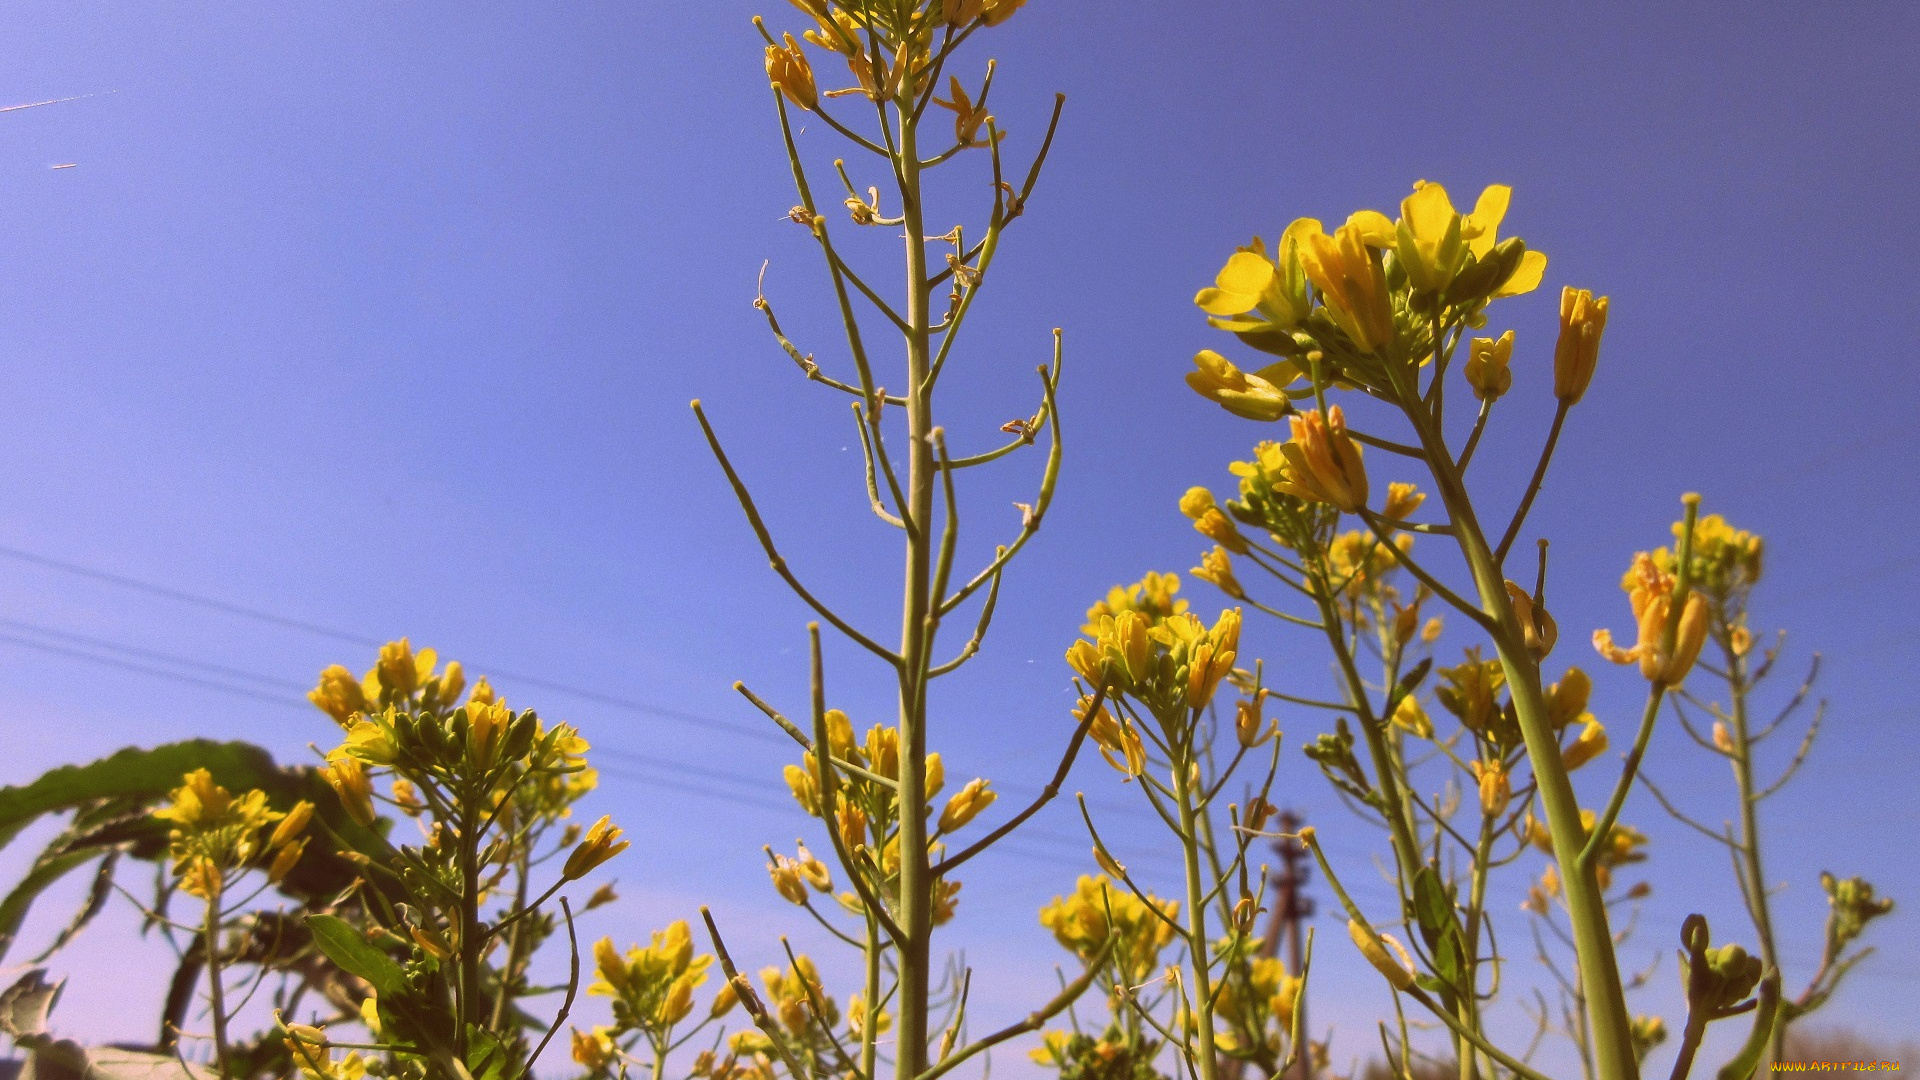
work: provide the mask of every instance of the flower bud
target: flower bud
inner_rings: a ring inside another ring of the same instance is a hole
[[[1568,772],[1572,772],[1601,754],[1608,748],[1608,739],[1603,725],[1597,720],[1589,720],[1573,743],[1567,746],[1563,752],[1563,765]]]
[[[599,1071],[611,1063],[616,1055],[610,1039],[598,1029],[592,1032],[583,1032],[576,1028],[571,1030],[571,1052],[573,1061],[591,1071]]]
[[[1723,722],[1715,720],[1712,730],[1712,740],[1715,747],[1721,752],[1729,756],[1733,755],[1735,751],[1735,745],[1729,730]]]
[[[1479,400],[1488,402],[1497,400],[1511,388],[1512,374],[1509,365],[1514,338],[1514,331],[1508,330],[1497,339],[1475,338],[1471,340],[1469,356],[1463,370],[1465,378]]]
[[[1210,582],[1231,598],[1238,600],[1245,600],[1244,590],[1234,574],[1230,555],[1224,547],[1216,547],[1202,556],[1202,565],[1191,570],[1196,578]]]
[[[1596,369],[1600,342],[1607,322],[1609,299],[1603,296],[1596,299],[1590,291],[1565,287],[1563,292],[1560,310],[1560,330],[1555,349],[1555,396],[1566,405],[1578,404],[1584,394]]]
[[[277,848],[289,843],[302,834],[311,820],[314,808],[312,803],[302,799],[290,810],[277,826],[269,841],[269,846]]]
[[[620,828],[611,824],[610,817],[602,815],[588,831],[585,837],[569,856],[563,868],[563,878],[570,880],[579,879],[628,848],[631,843],[620,839],[622,832]]]
[[[308,698],[344,728],[352,716],[367,709],[367,701],[361,684],[344,666],[332,665],[322,671],[317,687],[307,693]]]
[[[818,98],[814,78],[809,62],[792,34],[784,34],[784,45],[767,45],[765,60],[766,71],[771,83],[796,106],[809,111],[816,109]]]
[[[988,788],[988,780],[976,779],[971,781],[951,798],[938,819],[938,828],[940,832],[951,833],[965,826],[997,799],[997,794]]]
[[[1348,436],[1343,411],[1337,404],[1323,414],[1317,410],[1290,418],[1292,439],[1280,447],[1288,466],[1284,480],[1275,483],[1276,489],[1313,502],[1327,503],[1346,513],[1356,513],[1364,508],[1368,494],[1368,483],[1360,447]]]
[[[334,790],[351,819],[363,826],[372,826],[376,817],[372,802],[372,785],[363,765],[355,758],[342,756],[332,759],[320,771],[321,775]]]

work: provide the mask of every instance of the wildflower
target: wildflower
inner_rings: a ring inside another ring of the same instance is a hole
[[[1393,229],[1383,216],[1369,211],[1354,215],[1330,237],[1318,221],[1304,219],[1289,227],[1298,231],[1303,271],[1320,294],[1329,316],[1362,353],[1378,352],[1393,341],[1394,333],[1393,316],[1384,271],[1376,249],[1393,245]]]
[[[975,106],[957,77],[950,76],[949,96],[952,100],[933,99],[933,103],[954,112],[956,141],[962,146],[973,147],[987,145],[977,137],[981,126],[992,118],[983,105]]]
[[[1512,374],[1509,365],[1515,333],[1509,329],[1498,338],[1473,338],[1469,345],[1469,357],[1464,367],[1464,376],[1479,400],[1489,402],[1497,400],[1511,388]]]
[[[1221,680],[1230,673],[1236,656],[1242,620],[1240,608],[1224,610],[1203,641],[1194,647],[1189,660],[1189,679],[1186,703],[1189,708],[1200,709],[1210,702]]]
[[[414,943],[434,959],[444,962],[452,959],[452,949],[446,938],[436,931],[416,927],[410,929],[410,936]]]
[[[1222,547],[1216,547],[1202,556],[1202,565],[1189,571],[1197,578],[1210,582],[1231,598],[1245,600],[1244,590],[1234,574],[1230,554]]]
[[[1413,483],[1394,482],[1389,484],[1387,498],[1382,510],[1382,516],[1397,521],[1403,521],[1424,503],[1426,495],[1418,491]]]
[[[1255,749],[1277,734],[1277,726],[1262,719],[1262,704],[1266,695],[1262,692],[1236,702],[1235,713],[1235,728],[1237,741],[1245,749]]]
[[[1568,772],[1573,771],[1597,757],[1608,748],[1608,739],[1604,726],[1597,720],[1588,720],[1575,740],[1564,748],[1562,754],[1563,765]]]
[[[1497,818],[1505,812],[1511,799],[1511,784],[1510,775],[1504,764],[1498,761],[1485,762],[1471,761],[1467,764],[1477,778],[1480,803],[1484,815],[1490,818]]]
[[[623,831],[610,823],[610,816],[603,815],[588,831],[585,837],[568,857],[563,870],[563,878],[570,880],[579,879],[629,847],[631,842],[618,839]]]
[[[1223,356],[1211,350],[1201,350],[1194,357],[1195,371],[1187,374],[1184,379],[1192,389],[1237,416],[1256,421],[1276,421],[1294,409],[1285,389],[1300,378],[1299,366],[1290,361],[1280,361],[1252,372],[1244,372]]]
[[[1483,262],[1496,253],[1496,248],[1504,246],[1498,241],[1497,232],[1510,203],[1511,190],[1510,186],[1497,184],[1486,187],[1477,200],[1473,212],[1465,216],[1462,223],[1462,234],[1473,257]],[[1516,266],[1491,294],[1493,298],[1521,295],[1538,288],[1549,260],[1543,252],[1525,250]]]
[[[1368,493],[1367,479],[1360,448],[1347,434],[1344,415],[1339,406],[1333,406],[1324,414],[1317,410],[1290,419],[1292,439],[1280,447],[1288,465],[1285,479],[1275,484],[1277,489],[1310,501],[1327,503],[1346,513],[1357,513],[1364,508]]]
[[[1440,184],[1417,181],[1413,193],[1401,202],[1402,217],[1397,224],[1398,257],[1412,285],[1417,289],[1439,292],[1444,291],[1466,258],[1467,247],[1462,234],[1462,218],[1454,209],[1447,193]]]
[[[963,827],[993,803],[997,798],[997,794],[989,789],[987,779],[974,779],[951,797],[938,819],[938,831],[945,833],[952,833]]]
[[[1409,990],[1416,982],[1411,959],[1404,947],[1394,937],[1377,933],[1357,919],[1350,919],[1348,926],[1350,937],[1366,959],[1398,990]],[[1387,950],[1389,944],[1399,959],[1390,956]]]
[[[1590,291],[1565,287],[1560,308],[1560,330],[1555,349],[1555,396],[1566,405],[1578,404],[1584,394],[1596,369],[1600,342],[1608,318],[1608,297],[1594,298]]]
[[[1402,696],[1391,715],[1391,721],[1396,726],[1419,738],[1428,739],[1432,738],[1434,730],[1431,720],[1417,698],[1412,693]]]
[[[1197,486],[1189,489],[1180,500],[1180,510],[1193,521],[1196,530],[1235,553],[1246,554],[1249,550],[1245,539],[1240,535],[1234,522],[1218,508],[1209,489]]]
[[[1103,705],[1093,717],[1088,733],[1110,766],[1128,776],[1140,776],[1145,769],[1145,752],[1140,737],[1126,721],[1116,719]],[[1077,721],[1085,722],[1094,700],[1090,697],[1082,697],[1072,712]]]
[[[1647,1055],[1655,1048],[1666,1041],[1668,1035],[1663,1019],[1656,1016],[1635,1015],[1630,1022],[1630,1035],[1636,1059],[1643,1063]]]
[[[1113,887],[1107,877],[1082,875],[1077,879],[1075,891],[1068,897],[1057,896],[1038,913],[1041,925],[1051,931],[1058,943],[1087,963],[1113,938],[1112,971],[1131,984],[1145,983],[1159,966],[1159,956],[1173,940],[1173,929],[1167,921],[1177,918],[1180,903],[1147,895],[1144,900],[1125,887]]]
[[[808,892],[793,861],[785,856],[776,854],[769,865],[769,875],[777,891],[784,898],[794,905],[805,905],[808,901]]]
[[[596,1027],[592,1032],[583,1032],[576,1028],[571,1030],[571,1055],[574,1061],[591,1071],[599,1071],[615,1060],[616,1050],[605,1029]]]
[[[1830,910],[1827,926],[1830,952],[1835,953],[1859,936],[1869,922],[1890,912],[1895,904],[1891,898],[1876,897],[1873,886],[1863,878],[1836,879],[1831,873],[1822,872],[1820,880],[1829,900]]]
[[[268,879],[270,883],[277,884],[284,880],[300,860],[309,839],[303,837],[278,847],[276,854],[268,870]]]
[[[1591,679],[1578,667],[1570,667],[1560,681],[1550,685],[1545,693],[1549,722],[1556,732],[1563,731],[1570,723],[1591,721],[1593,717],[1586,710],[1591,691]]]
[[[1140,582],[1127,586],[1116,586],[1110,589],[1105,599],[1089,608],[1082,632],[1090,636],[1097,634],[1097,622],[1101,615],[1116,615],[1123,610],[1136,610],[1156,620],[1184,613],[1188,607],[1187,601],[1175,598],[1181,584],[1177,574],[1148,572]]]
[[[1299,239],[1305,225],[1298,221],[1281,235],[1277,261],[1268,257],[1264,243],[1257,236],[1251,245],[1236,250],[1216,277],[1215,287],[1198,291],[1194,303],[1209,315],[1210,325],[1237,333],[1289,332],[1299,325],[1309,312],[1306,279],[1300,260]]]
[[[1662,570],[1651,555],[1639,553],[1623,585],[1628,587],[1630,603],[1637,622],[1637,642],[1630,650],[1616,647],[1609,629],[1596,630],[1592,638],[1597,651],[1617,665],[1638,661],[1643,676],[1661,687],[1680,686],[1698,656],[1707,635],[1710,614],[1706,600],[1699,592],[1691,592],[1681,613],[1672,655],[1665,654],[1661,646],[1671,611],[1671,595],[1676,586],[1674,576]]]
[[[814,110],[818,102],[818,95],[810,64],[792,34],[784,34],[784,45],[767,45],[765,57],[765,68],[771,84],[795,105],[805,110]]]
[[[307,693],[309,700],[332,717],[344,728],[354,714],[365,711],[367,703],[360,681],[354,678],[348,668],[333,664],[322,671],[317,687]]]
[[[372,784],[364,766],[359,759],[339,754],[336,750],[336,756],[329,757],[329,764],[320,770],[321,776],[333,788],[350,817],[358,824],[371,827],[376,817],[372,801]]]
[[[423,649],[417,655],[412,651],[408,638],[403,638],[382,646],[374,674],[380,685],[397,698],[410,696],[430,677],[437,659],[435,650]]]

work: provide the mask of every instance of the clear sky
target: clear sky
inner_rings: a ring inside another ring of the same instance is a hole
[[[751,307],[757,274],[802,347],[838,364],[817,252],[784,213],[794,201],[748,16],[799,28],[785,2],[673,4],[9,4],[0,104],[94,96],[0,115],[0,702],[9,784],[57,763],[196,734],[253,739],[294,760],[332,728],[300,695],[326,663],[370,664],[372,643],[405,634],[491,675],[512,701],[579,723],[599,749],[606,782],[591,810],[616,814],[638,841],[616,866],[625,900],[588,928],[628,939],[710,902],[751,958],[771,962],[777,926],[813,939],[766,882],[760,844],[788,847],[804,825],[777,779],[789,751],[728,688],[736,677],[793,708],[802,700],[805,613],[768,571],[685,407],[701,396],[800,573],[865,624],[893,633],[898,560],[885,529],[867,517],[845,404],[800,380]],[[1070,100],[1047,177],[1001,256],[956,369],[946,425],[957,447],[981,448],[1030,403],[1051,327],[1065,328],[1067,462],[1055,515],[1008,578],[996,634],[934,707],[949,774],[1037,790],[1068,730],[1065,649],[1091,600],[1148,569],[1186,570],[1203,547],[1173,503],[1273,430],[1231,418],[1180,384],[1195,349],[1228,345],[1189,304],[1234,246],[1298,217],[1392,208],[1419,177],[1446,183],[1463,202],[1491,181],[1516,189],[1506,228],[1552,256],[1545,290],[1505,308],[1519,335],[1515,390],[1485,448],[1484,497],[1512,499],[1546,422],[1554,296],[1568,282],[1614,297],[1599,377],[1571,423],[1533,524],[1556,541],[1552,591],[1564,662],[1599,667],[1583,643],[1591,628],[1631,626],[1617,579],[1633,551],[1662,542],[1685,489],[1770,542],[1758,618],[1790,630],[1788,669],[1821,652],[1829,728],[1797,784],[1767,807],[1790,987],[1806,982],[1819,951],[1819,870],[1866,874],[1906,908],[1874,929],[1880,948],[1825,1015],[1887,1039],[1920,1036],[1915,835],[1916,501],[1917,82],[1920,10],[1910,3],[1654,5],[1034,1],[971,54],[1002,61],[991,101],[1018,151],[1033,147],[1055,89]],[[1056,953],[1031,913],[1092,863],[1064,806],[970,875],[950,941],[978,965],[982,1024],[1046,997]],[[1721,855],[1636,796],[1626,816],[1655,835],[1651,898],[1626,963],[1661,962],[1636,1008],[1682,1020],[1670,955],[1684,913],[1704,910],[1722,935],[1742,922]],[[98,1038],[147,1038],[171,958],[122,919],[68,955],[67,1031]],[[1387,996],[1325,918],[1329,963],[1316,976],[1316,1024],[1337,1023],[1336,1062],[1367,1055]],[[1316,770],[1289,748],[1279,791],[1318,824],[1355,881],[1384,844],[1332,803]],[[1731,814],[1728,777],[1668,724],[1649,767],[1711,822]],[[1109,811],[1128,863],[1165,873],[1167,852],[1103,766],[1085,762],[1070,783]],[[1016,458],[970,492],[975,549],[1012,530],[1038,460]],[[883,673],[836,648],[830,693],[864,725],[890,714]],[[1312,642],[1257,621],[1247,646],[1304,688],[1326,681]],[[1602,719],[1629,727],[1644,685],[1628,670],[1596,671]],[[1281,712],[1294,748],[1320,730],[1317,716]],[[860,255],[884,266],[895,246],[877,230]],[[1187,592],[1210,615],[1222,598],[1193,581]],[[1361,899],[1385,913],[1390,890],[1368,883]],[[806,133],[818,164],[838,145]],[[1518,981],[1538,981],[1520,943]]]

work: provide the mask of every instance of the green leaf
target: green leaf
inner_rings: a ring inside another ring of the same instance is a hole
[[[1437,872],[1430,866],[1422,866],[1415,875],[1413,886],[1414,914],[1426,940],[1431,944],[1442,928],[1452,923],[1452,906]]]
[[[26,786],[0,788],[0,848],[44,813],[71,809],[97,799],[135,797],[158,799],[180,784],[184,774],[198,768],[208,768],[216,782],[232,791],[283,786],[284,774],[266,751],[247,743],[195,739],[148,749],[128,748],[89,764],[54,768]]]
[[[335,916],[315,914],[307,917],[305,921],[322,951],[340,968],[370,982],[382,999],[397,997],[405,990],[404,970],[387,954],[373,945],[354,927]]]
[[[1455,926],[1449,925],[1440,935],[1433,952],[1436,973],[1454,992],[1459,992],[1466,982],[1466,969],[1461,937]]]

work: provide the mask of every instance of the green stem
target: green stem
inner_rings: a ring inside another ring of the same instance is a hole
[[[220,910],[218,894],[207,901],[203,933],[205,939],[206,967],[209,984],[211,1023],[213,1027],[217,1066],[222,1080],[228,1080],[232,1074],[224,991],[219,955]]]
[[[1637,1080],[1638,1070],[1632,1047],[1630,1021],[1604,899],[1593,867],[1580,858],[1587,839],[1578,804],[1544,700],[1538,661],[1529,652],[1507,596],[1499,561],[1486,539],[1475,510],[1436,425],[1418,409],[1405,410],[1421,439],[1438,489],[1457,532],[1455,537],[1474,579],[1484,613],[1494,622],[1492,634],[1543,804],[1565,892],[1599,1080]]]
[[[456,1052],[461,1063],[468,1061],[469,1030],[478,1009],[480,954],[479,912],[478,809],[471,798],[462,797],[459,824],[459,867],[461,875],[461,893],[457,923],[458,975]]]
[[[1752,901],[1752,913],[1764,963],[1767,968],[1779,970],[1779,960],[1763,868],[1757,821],[1758,800],[1755,790],[1748,704],[1749,683],[1745,658],[1734,651],[1728,641],[1722,641],[1722,649],[1726,658],[1731,707],[1734,749],[1732,761],[1740,803],[1742,828],[1739,847],[1743,872]],[[1771,1034],[1769,1052],[1771,1061],[1782,1060],[1789,1013],[1783,1011]]]
[[[1196,1063],[1199,1080],[1216,1080],[1218,1064],[1216,1060],[1210,944],[1206,922],[1207,891],[1203,883],[1198,818],[1193,782],[1195,762],[1190,742],[1186,752],[1175,760],[1175,790],[1180,812],[1181,835],[1188,900],[1187,942],[1193,983],[1193,1013],[1198,1045]]]
[[[907,539],[899,681],[899,743],[900,747],[898,923],[901,929],[896,1074],[900,1080],[913,1080],[927,1070],[927,1031],[930,1008],[931,894],[934,887],[927,851],[928,832],[925,766],[927,755],[926,706],[927,674],[938,614],[934,609],[932,520],[939,469],[932,440],[933,433],[931,364],[930,301],[917,126],[911,111],[899,108],[896,166],[902,200],[907,264],[906,303],[908,474],[904,517],[920,525]],[[913,101],[915,90],[911,73],[902,81],[901,98]]]

